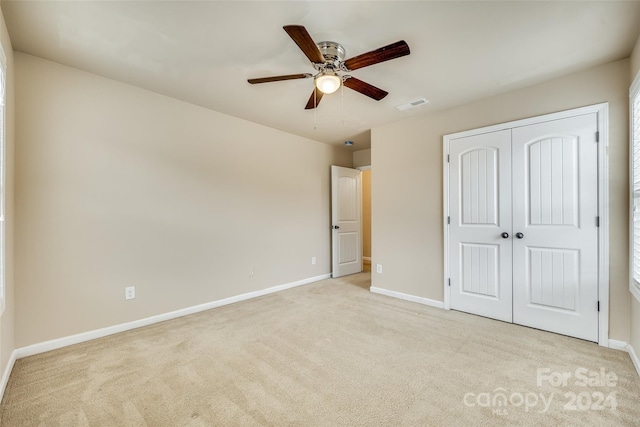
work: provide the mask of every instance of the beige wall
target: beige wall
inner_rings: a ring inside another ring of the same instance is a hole
[[[371,173],[371,169],[362,171],[362,215],[363,237],[363,257],[371,257]]]
[[[351,151],[340,147],[333,147],[222,114],[21,53],[16,53],[18,148],[16,152],[16,214],[20,219],[16,231],[16,343],[19,347],[134,320],[253,291],[330,273],[330,164],[352,167]],[[129,301],[124,300],[124,286],[136,286],[137,298]],[[311,256],[317,257],[317,265],[311,265]]]
[[[373,232],[372,263],[383,263],[383,274],[372,273],[372,286],[441,301],[443,292],[442,136],[446,134],[608,101],[610,118],[609,176],[610,224],[610,338],[628,341],[630,312],[628,281],[628,110],[629,60],[622,60],[449,110],[413,118],[372,129],[372,166],[375,171],[375,184],[372,188]]]
[[[636,355],[640,358],[640,302],[636,300],[632,295],[631,298],[631,320],[630,324],[631,332],[630,343]],[[630,81],[632,82],[636,75],[640,74],[640,37],[639,37],[633,50],[630,61],[631,63],[631,77]]]
[[[371,149],[364,149],[366,150],[361,150],[353,152],[353,167],[355,168],[365,166],[371,166]]]
[[[14,57],[11,44],[3,16],[0,14],[0,42],[6,56],[7,62],[6,103],[5,130],[5,192],[5,288],[6,308],[0,319],[0,377],[4,371],[15,347],[14,342],[14,269],[13,265],[14,255],[13,245],[14,225],[14,176],[15,106],[15,90]]]

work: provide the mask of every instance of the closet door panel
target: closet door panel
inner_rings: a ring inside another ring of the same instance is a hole
[[[503,238],[501,233],[511,234],[511,142],[510,130],[507,130],[453,140],[450,143],[450,232],[451,308],[510,322],[512,318],[512,301],[511,264],[512,241],[510,237]]]
[[[512,149],[513,165],[513,229],[515,238],[513,244],[513,322],[520,324],[597,342],[598,250],[598,236],[596,222],[598,205],[597,196],[597,117],[595,113],[521,127],[513,129]]]

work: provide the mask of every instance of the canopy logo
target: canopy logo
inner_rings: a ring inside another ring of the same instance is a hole
[[[508,415],[507,406],[518,407],[524,407],[526,413],[537,407],[538,413],[544,413],[548,411],[555,394],[551,393],[546,396],[542,393],[526,392],[528,393],[514,392],[509,395],[506,389],[500,387],[491,392],[484,392],[476,394],[470,392],[465,394],[463,400],[466,407],[491,407],[494,414],[499,415]]]

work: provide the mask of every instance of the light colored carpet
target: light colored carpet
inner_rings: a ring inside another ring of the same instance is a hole
[[[485,425],[640,425],[640,381],[627,354],[579,340],[452,311],[436,309],[369,293],[370,272],[344,278],[328,280],[16,361],[1,407],[1,426],[210,426],[297,425],[301,426],[358,425],[460,426]],[[609,374],[609,385],[579,386],[581,367],[587,375]],[[565,384],[552,385],[545,377],[538,386],[538,368],[552,378],[563,373],[570,375]],[[507,397],[506,405],[499,406],[501,393]],[[573,392],[577,398],[571,411]],[[612,409],[614,395],[618,407]],[[545,410],[544,398],[551,405]]]

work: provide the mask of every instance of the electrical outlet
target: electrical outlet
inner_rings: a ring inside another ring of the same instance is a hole
[[[314,265],[315,265],[317,261],[316,257],[312,257],[311,260],[311,264]]]
[[[382,274],[382,264],[376,264],[376,271],[378,274]]]
[[[125,288],[125,300],[135,299],[135,288],[134,286],[130,286]]]

